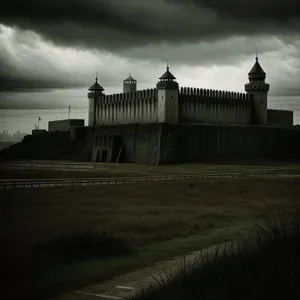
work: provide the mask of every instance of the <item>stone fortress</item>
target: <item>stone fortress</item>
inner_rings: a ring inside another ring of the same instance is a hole
[[[112,125],[139,123],[169,123],[173,124],[184,123],[218,124],[257,125],[268,125],[293,126],[293,111],[273,110],[267,108],[267,96],[270,86],[265,82],[266,74],[260,65],[256,56],[255,64],[248,74],[249,78],[249,83],[245,84],[245,89],[246,93],[240,93],[225,91],[184,87],[179,88],[179,84],[175,81],[176,79],[170,71],[168,66],[166,71],[159,79],[156,88],[138,91],[137,88],[137,81],[130,76],[123,82],[123,93],[119,94],[107,95],[103,93],[104,90],[96,77],[96,81],[89,89],[88,97],[89,99],[89,126]]]
[[[73,126],[69,128],[71,138],[76,141],[85,143],[89,152],[89,160],[97,162],[127,162],[145,164],[163,164],[193,162],[226,162],[233,161],[254,162],[300,160],[300,132],[299,127],[293,125],[293,111],[268,109],[268,93],[270,85],[265,82],[266,74],[262,68],[256,56],[254,65],[248,74],[249,82],[245,84],[245,93],[185,87],[180,87],[175,77],[170,71],[169,66],[156,84],[156,88],[144,90],[137,90],[137,81],[130,76],[123,81],[123,93],[110,95],[104,95],[104,89],[98,82],[97,76],[94,84],[89,88],[88,95],[89,103],[88,126]]]

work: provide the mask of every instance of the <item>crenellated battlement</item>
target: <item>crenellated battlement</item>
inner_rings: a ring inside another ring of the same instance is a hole
[[[281,125],[288,126],[293,126],[293,119],[294,115],[293,111],[289,110],[275,109],[268,109],[267,112],[267,124],[272,126],[283,126]]]
[[[190,96],[198,96],[202,98],[224,99],[247,100],[252,100],[252,96],[250,94],[244,93],[235,92],[218,90],[197,88],[187,87],[181,87],[179,91],[180,96],[181,95]]]
[[[100,104],[115,104],[120,102],[124,102],[133,101],[141,99],[149,99],[150,101],[155,99],[157,94],[157,89],[153,88],[154,89],[148,89],[135,91],[130,93],[122,93],[106,95],[99,96]]]
[[[270,85],[266,83],[256,82],[250,82],[252,83],[247,83],[244,85],[245,91],[249,93],[254,92],[258,92],[256,91],[263,92],[268,92],[270,88]]]
[[[288,113],[292,113],[294,112],[290,110],[276,109],[268,109],[268,111],[273,112],[277,112]]]

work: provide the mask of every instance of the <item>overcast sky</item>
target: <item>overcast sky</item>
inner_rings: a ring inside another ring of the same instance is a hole
[[[133,0],[18,0],[1,0],[0,19],[0,94],[0,108],[8,94],[22,90],[39,92],[43,89],[70,89],[79,88],[86,89],[93,84],[96,71],[100,82],[106,93],[121,92],[122,81],[131,73],[134,78],[138,80],[139,88],[154,88],[160,74],[164,73],[167,59],[173,72],[181,86],[210,88],[243,92],[243,87],[247,80],[247,74],[254,63],[256,49],[258,50],[260,62],[267,74],[267,82],[271,84],[270,94],[274,96],[300,96],[300,0],[290,0]]]

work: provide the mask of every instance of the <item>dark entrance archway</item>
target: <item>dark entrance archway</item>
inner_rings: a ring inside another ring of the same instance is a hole
[[[96,155],[96,162],[99,162],[100,160],[100,152],[101,151],[97,150]]]
[[[101,155],[101,160],[99,161],[103,162],[107,162],[108,152],[108,150],[103,150],[102,148]]]

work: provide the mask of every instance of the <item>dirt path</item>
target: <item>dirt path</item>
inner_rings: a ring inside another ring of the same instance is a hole
[[[166,273],[176,271],[180,265],[184,264],[188,265],[193,263],[198,258],[205,253],[212,254],[217,246],[212,246],[206,249],[191,253],[185,256],[179,256],[167,261],[162,261],[148,267],[128,273],[107,281],[67,293],[61,295],[55,298],[51,298],[51,300],[86,300],[105,299],[120,300],[132,297],[134,295],[138,292],[140,288],[147,286],[152,283],[156,283],[155,279],[162,280],[166,279]],[[225,243],[218,246],[221,247],[225,247]]]

